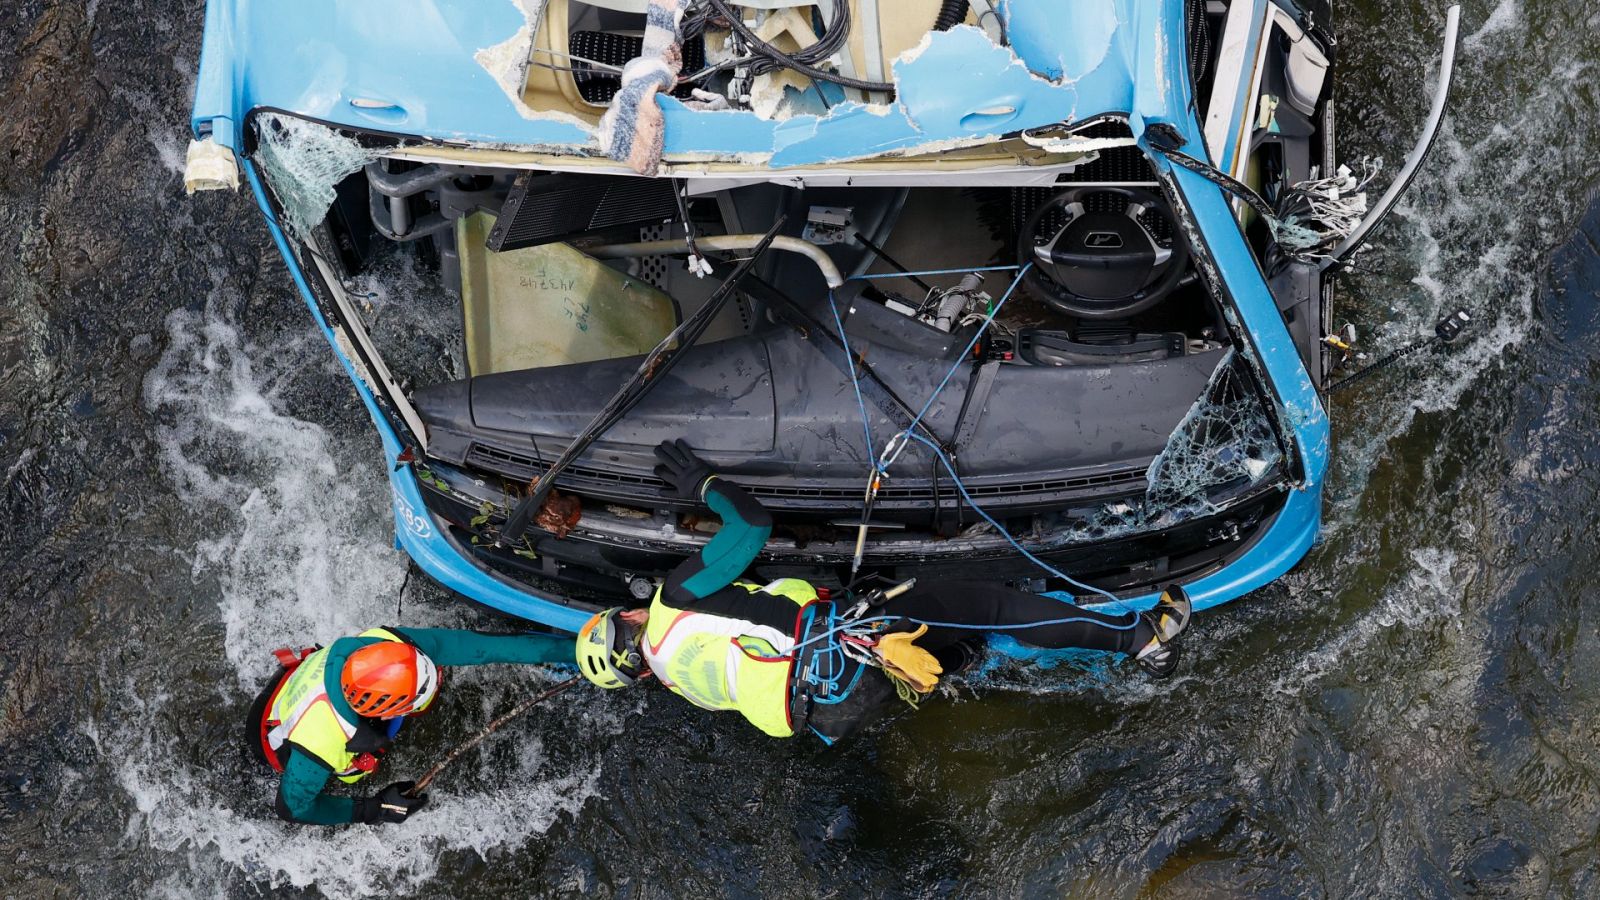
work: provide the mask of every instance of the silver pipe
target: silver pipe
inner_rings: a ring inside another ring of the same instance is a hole
[[[1386,217],[1400,195],[1409,185],[1417,169],[1431,148],[1444,113],[1452,77],[1460,14],[1460,5],[1448,7],[1439,80],[1428,119],[1402,170],[1370,212],[1319,266],[1319,271],[1325,271],[1351,254],[1363,243],[1367,234]]]
[[[603,259],[643,257],[661,255],[687,255],[690,249],[682,238],[633,243],[605,245],[583,248],[589,255]],[[802,255],[812,260],[822,273],[829,288],[839,288],[844,284],[844,279],[831,258],[818,246],[802,239],[788,236],[776,236],[771,241],[772,248]],[[753,249],[767,237],[760,234],[736,234],[738,235],[698,236],[694,240],[697,247],[719,251],[733,251]]]

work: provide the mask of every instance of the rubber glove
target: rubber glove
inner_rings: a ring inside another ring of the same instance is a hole
[[[701,491],[708,480],[714,476],[709,466],[695,454],[687,442],[680,438],[673,442],[663,441],[655,449],[655,455],[660,463],[654,470],[656,476],[674,487],[680,497],[687,500],[702,501]]]
[[[937,686],[939,674],[944,670],[936,658],[927,650],[915,645],[914,641],[929,630],[925,623],[912,632],[898,632],[887,634],[879,639],[875,650],[885,668],[897,675],[908,683],[919,693],[929,693]]]
[[[410,815],[427,805],[429,796],[425,793],[412,798],[404,793],[414,787],[414,782],[402,781],[389,785],[378,796],[356,799],[353,821],[367,823],[397,823],[405,821]]]

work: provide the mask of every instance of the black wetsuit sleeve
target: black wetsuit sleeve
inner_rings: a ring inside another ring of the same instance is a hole
[[[665,600],[674,607],[750,621],[788,632],[794,627],[797,606],[787,598],[761,593],[753,593],[732,585],[756,558],[771,532],[772,520],[768,511],[735,484],[719,479],[712,479],[705,489],[705,502],[722,520],[722,528],[698,553],[681,563],[670,573],[664,586]]]
[[[323,792],[333,772],[308,753],[300,751],[291,743],[286,766],[280,781],[274,808],[281,819],[300,823],[326,825],[348,823],[353,819],[354,802],[351,798],[330,796]]]

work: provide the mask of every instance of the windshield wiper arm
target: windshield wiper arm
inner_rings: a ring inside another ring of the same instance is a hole
[[[763,238],[702,306],[675,328],[646,356],[630,379],[621,386],[602,409],[568,445],[561,455],[538,479],[532,491],[520,501],[511,513],[495,545],[500,546],[518,541],[526,531],[530,521],[554,488],[557,477],[642,399],[676,363],[704,332],[783,227],[787,217],[781,216]]]

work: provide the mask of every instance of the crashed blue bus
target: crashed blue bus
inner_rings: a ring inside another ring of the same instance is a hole
[[[386,4],[209,0],[187,175],[191,188],[248,186],[311,313],[371,414],[391,482],[396,541],[430,577],[476,602],[544,627],[572,632],[600,607],[645,603],[667,571],[706,542],[716,527],[653,475],[652,447],[678,437],[771,510],[776,526],[753,571],[843,588],[866,572],[889,579],[983,577],[1099,602],[1148,607],[1162,584],[1181,583],[1200,609],[1259,589],[1295,565],[1317,539],[1330,435],[1323,395],[1338,360],[1330,266],[1366,203],[1364,178],[1339,167],[1334,142],[1331,21],[1321,4],[1265,0],[1111,0],[1105,3],[820,0],[816,4],[603,0],[409,0]],[[650,388],[592,434],[621,387],[642,376]],[[1343,196],[1346,216],[1293,214],[1295,203]],[[671,372],[642,372],[641,359],[671,344]]]

